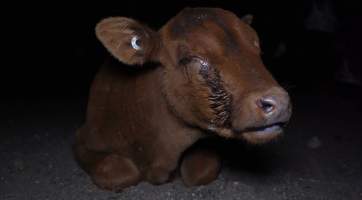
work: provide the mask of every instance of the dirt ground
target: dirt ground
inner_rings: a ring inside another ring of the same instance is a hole
[[[223,170],[217,180],[206,186],[187,188],[178,180],[159,186],[154,186],[144,182],[127,189],[120,193],[114,193],[101,190],[94,186],[87,175],[78,167],[72,156],[71,146],[75,129],[80,126],[84,118],[86,101],[85,97],[71,97],[63,98],[55,97],[0,100],[0,200],[42,200],[51,199],[82,200],[149,199],[222,199],[226,200],[231,199],[260,200],[325,199],[357,200],[362,198],[362,98],[356,95],[361,89],[353,89],[338,85],[337,89],[312,91],[304,90],[291,92],[294,108],[293,116],[284,138],[277,142],[263,146],[250,146],[241,142],[219,141],[225,145]]]

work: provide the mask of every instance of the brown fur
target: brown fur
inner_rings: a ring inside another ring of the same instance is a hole
[[[103,20],[96,26],[96,35],[109,52],[118,60],[131,66],[124,66],[112,59],[105,63],[97,75],[92,85],[89,99],[86,123],[77,131],[75,149],[76,157],[80,164],[90,175],[95,184],[102,188],[117,191],[143,180],[158,184],[168,181],[172,172],[176,169],[179,159],[185,150],[198,140],[212,133],[225,137],[242,138],[252,143],[262,143],[273,139],[281,133],[275,132],[266,134],[258,132],[255,128],[289,120],[291,114],[288,94],[280,87],[265,68],[259,56],[258,38],[254,30],[247,24],[251,22],[251,16],[246,17],[244,22],[228,11],[214,8],[187,8],[182,11],[157,32],[132,19],[121,17],[114,17]],[[205,184],[215,179],[219,170],[219,157],[210,151],[198,150],[188,152],[181,164],[181,175],[186,185],[196,185]],[[256,101],[270,96],[275,99],[276,110],[269,117]],[[137,36],[140,49],[132,48],[131,39]]]

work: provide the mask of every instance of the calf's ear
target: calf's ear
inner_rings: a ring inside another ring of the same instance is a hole
[[[160,43],[159,34],[146,26],[132,19],[123,17],[112,17],[101,20],[96,26],[96,36],[110,53],[117,59],[122,62],[126,64],[133,65],[141,65],[146,62],[158,60],[158,54]]]

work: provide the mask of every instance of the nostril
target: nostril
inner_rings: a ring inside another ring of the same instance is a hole
[[[275,109],[275,104],[276,104],[274,100],[270,98],[263,98],[257,101],[258,108],[259,107],[264,113],[269,114],[273,113]]]

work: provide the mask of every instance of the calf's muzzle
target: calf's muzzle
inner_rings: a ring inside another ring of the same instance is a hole
[[[240,101],[239,102],[243,105],[236,110],[233,115],[232,126],[235,132],[239,133],[242,132],[263,132],[264,134],[268,133],[267,129],[271,133],[281,132],[283,125],[289,121],[291,114],[291,107],[290,98],[287,92],[282,88],[278,86],[275,86],[270,88],[259,91],[252,92]],[[270,131],[272,126],[275,131]]]

